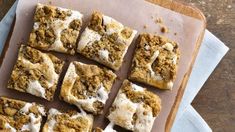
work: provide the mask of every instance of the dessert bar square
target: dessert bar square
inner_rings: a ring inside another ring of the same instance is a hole
[[[46,99],[50,101],[52,100],[54,95],[60,74],[61,73],[64,62],[59,59],[53,55],[52,54],[44,53],[40,51],[33,48],[22,45],[21,46],[19,50],[17,61],[12,71],[10,79],[8,83],[8,88],[14,89],[23,92],[29,93],[36,96]]]
[[[139,43],[136,48],[134,58],[133,58],[131,74],[130,73],[129,79],[135,81],[144,83],[162,89],[172,89],[173,85],[173,81],[175,80],[178,65],[178,61],[180,56],[179,51],[178,44],[164,37],[148,34],[141,34],[139,37]]]
[[[80,12],[68,9],[64,9],[64,8],[47,5],[38,4],[34,15],[34,24],[29,40],[29,45],[36,48],[49,51],[54,51],[71,54],[75,54],[76,48],[76,43],[78,38],[82,23],[82,19],[83,15]]]
[[[96,61],[106,66],[115,70],[117,70],[121,67],[123,60],[128,48],[132,42],[134,38],[137,31],[125,26],[111,17],[106,16],[99,12],[94,12],[92,15],[90,22],[88,26],[82,34],[77,48],[78,52],[88,58]]]
[[[28,132],[32,131],[35,132],[39,132],[40,130],[41,123],[42,119],[42,116],[46,116],[44,107],[41,105],[36,104],[34,103],[30,103],[18,100],[8,98],[4,97],[0,97],[0,130],[6,132],[17,132],[21,131]]]
[[[93,124],[93,116],[89,114],[83,113],[79,113],[75,111],[62,112],[57,110],[58,109],[51,108],[49,111],[48,117],[46,122],[43,128],[42,132],[54,132],[52,131],[61,132],[91,132]]]
[[[63,82],[60,95],[63,100],[71,104],[73,104],[80,108],[81,108],[94,114],[101,114],[109,93],[115,80],[116,76],[112,71],[105,68],[101,68],[95,65],[83,64],[85,63],[77,62],[72,62],[69,67],[65,76]]]
[[[155,119],[158,115],[160,113],[161,107],[161,100],[158,96],[151,92],[146,90],[146,89],[130,82],[127,80],[125,80],[122,85],[117,95],[117,96],[110,109],[110,114],[109,112],[108,118],[110,122],[127,129],[136,132],[150,132],[152,128]]]

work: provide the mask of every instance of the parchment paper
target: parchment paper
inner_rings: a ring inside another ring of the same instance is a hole
[[[50,2],[53,5],[68,8],[80,11],[85,16],[84,21],[83,30],[93,10],[97,10],[102,12],[107,15],[112,17],[126,25],[137,30],[140,33],[144,32],[155,33],[166,36],[179,43],[181,55],[177,77],[172,91],[163,91],[146,85],[140,84],[140,85],[145,87],[159,95],[162,100],[162,110],[155,122],[153,128],[153,132],[157,131],[162,132],[165,128],[166,121],[176,97],[177,92],[184,76],[189,68],[196,42],[203,28],[203,22],[198,20],[172,11],[141,0],[75,0],[58,0]],[[45,100],[34,96],[9,89],[6,89],[8,79],[9,79],[11,71],[17,58],[18,49],[21,43],[26,43],[33,26],[33,16],[36,4],[37,2],[48,4],[50,0],[20,0],[16,12],[16,23],[4,58],[0,70],[0,96],[5,96],[32,102],[32,101],[40,103],[44,105],[48,108],[52,107],[64,110],[73,108],[74,109],[78,109],[60,100],[59,97],[60,85],[59,86],[53,101],[49,102]],[[94,126],[99,126],[103,128],[108,124],[108,120],[104,117],[112,103],[122,82],[127,76],[130,69],[131,61],[136,43],[134,41],[130,47],[125,57],[125,61],[120,70],[115,73],[120,77],[115,83],[109,96],[110,97],[105,107],[104,114],[96,117]],[[60,78],[60,84],[67,68],[70,61],[74,60],[99,65],[98,63],[89,60],[78,54],[74,56],[50,52],[66,61],[63,72]],[[160,33],[160,28],[154,21],[151,16],[163,18],[164,24],[169,28],[170,32],[166,34]],[[146,29],[143,28],[144,25],[148,25]],[[124,131],[123,129],[118,128],[119,130]],[[177,33],[177,35],[173,34]]]

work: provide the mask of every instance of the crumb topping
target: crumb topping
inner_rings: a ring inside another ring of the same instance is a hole
[[[131,43],[136,33],[136,31],[124,26],[120,23],[113,19],[100,13],[101,12],[94,12],[92,15],[91,20],[88,26],[83,33],[81,37],[80,41],[78,45],[78,51],[87,57],[95,60],[114,69],[118,69],[121,65],[124,56],[128,47]],[[108,53],[107,57],[102,57],[104,56],[100,55],[100,51],[104,51],[104,50],[108,52]],[[94,32],[96,33],[89,34],[89,32]]]
[[[46,5],[38,4],[35,12],[34,19],[34,27],[29,39],[29,44],[33,47],[39,48],[45,50],[54,50],[60,52],[66,53],[73,54],[75,53],[76,43],[82,23],[82,13],[81,15],[78,11],[74,11],[67,9]]]
[[[153,93],[146,90],[141,91],[135,90],[132,83],[128,81],[124,81],[122,88],[122,92],[125,93],[125,94],[132,102],[137,103],[143,102],[145,106],[146,105],[147,105],[151,107],[152,109],[153,115],[154,117],[158,115],[160,111],[161,107],[160,104],[161,103],[157,101],[161,99]]]
[[[111,121],[110,122],[125,128],[128,130],[135,131],[141,131],[150,132],[155,119],[158,115],[161,109],[161,99],[156,95],[155,94],[148,91],[146,89],[132,83],[127,80],[125,80],[122,85],[120,90],[119,91],[111,108],[110,107],[110,112],[107,118]]]
[[[45,112],[44,107],[40,105],[36,105],[35,103],[29,103],[12,99],[9,99],[4,97],[0,97],[0,129],[2,130],[21,131],[29,131],[33,130],[38,131],[40,130],[40,128],[42,117],[41,118],[42,115],[45,116]]]
[[[80,113],[75,112],[77,111],[69,111],[65,113],[62,113],[57,110],[52,108],[51,110],[50,108],[48,119],[45,126],[44,125],[43,131],[50,131],[59,132],[64,131],[62,132],[69,131],[74,131],[85,132],[89,132],[92,126],[92,121],[93,121],[92,117],[91,117],[87,115],[83,115]],[[48,127],[45,127],[46,126]]]
[[[116,76],[112,71],[105,68],[99,68],[98,66],[85,64],[78,62],[72,62],[69,67],[62,85],[62,90],[61,94],[62,98],[66,101],[67,100],[70,104],[73,99],[72,103],[86,110],[94,113],[97,114],[101,113],[103,109],[105,103],[108,98],[108,94],[110,91]]]
[[[8,83],[8,87],[11,88],[24,92],[27,92],[32,94],[46,99],[51,100],[53,96],[61,70],[62,70],[63,62],[56,57],[50,54],[46,54],[32,48],[25,46],[22,45],[19,51],[19,53],[17,61],[12,72],[11,77]]]
[[[133,69],[132,72],[136,72],[141,71],[143,74],[151,76],[159,76],[158,79],[159,80],[169,81],[175,79],[176,75],[176,66],[178,63],[179,55],[179,51],[177,43],[171,41],[164,37],[159,36],[155,36],[148,34],[143,34],[141,35],[140,36],[140,41],[138,45],[137,46],[136,52],[133,61],[133,66],[132,64]]]

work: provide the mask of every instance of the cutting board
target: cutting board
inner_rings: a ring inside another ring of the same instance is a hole
[[[206,30],[204,30],[201,33],[200,37],[198,39],[194,53],[194,55],[192,59],[190,68],[187,74],[184,78],[180,88],[178,91],[176,99],[169,115],[167,121],[165,128],[165,130],[166,132],[170,132],[172,126],[179,106],[185,90],[187,82],[189,78],[194,63],[199,50],[199,48],[203,39],[203,38],[205,31]],[[204,22],[204,29],[205,29],[206,29],[206,19],[204,15],[198,8],[190,6],[185,3],[182,3],[171,0],[146,0],[154,4],[161,5],[161,6],[172,10],[188,16],[193,17],[200,20]]]
[[[195,8],[181,3],[164,0],[147,0],[150,2],[161,6],[167,8],[171,10],[197,19],[201,21],[203,26],[197,31],[201,31],[200,32],[191,50],[193,52],[191,57],[188,60],[189,66],[176,90],[171,91],[173,96],[175,97],[171,97],[171,102],[169,107],[165,107],[165,102],[163,105],[165,109],[170,112],[161,112],[160,117],[156,119],[154,126],[152,131],[170,131],[173,123],[183,94],[196,57],[204,34],[206,24],[205,19],[203,15],[199,10]],[[57,102],[46,102],[46,101],[30,95],[22,93],[12,90],[5,89],[7,81],[9,77],[9,72],[5,73],[4,71],[11,71],[8,69],[12,69],[16,59],[17,49],[19,42],[12,42],[12,38],[15,34],[14,29],[18,27],[15,22],[12,26],[12,29],[9,35],[8,40],[5,45],[3,53],[1,57],[1,61],[0,74],[1,74],[0,81],[0,95],[2,96],[6,96],[14,98],[21,99],[28,101],[35,101],[42,104],[46,105],[47,108],[55,107],[60,109],[64,108],[60,106],[67,106],[65,107],[76,109],[72,106],[69,106],[58,98],[59,88],[57,89],[57,93],[54,100]],[[111,104],[114,99],[122,80],[119,80],[112,90],[111,96],[107,103],[105,113],[107,113],[107,109]],[[100,126],[104,128],[108,121],[104,118],[105,114],[97,117],[95,122],[95,126]],[[165,91],[157,90],[151,87],[144,85],[146,87],[150,90],[159,94],[163,98],[164,102],[171,94],[168,90],[168,96]],[[126,62],[129,64],[124,64],[124,68],[120,68],[122,69],[116,73],[120,75],[127,71],[130,66],[130,62]],[[131,60],[135,42],[134,42],[128,51],[132,52],[127,54],[125,58],[127,60]],[[100,65],[96,63],[88,60],[87,61],[84,57],[80,56],[78,61]],[[116,13],[118,14],[110,15],[120,19],[122,21],[126,20],[119,15],[122,13]],[[132,3],[129,5],[138,6],[140,5],[134,5],[139,2],[136,0],[132,0],[135,2],[127,2]],[[24,16],[30,19],[28,20],[32,20],[32,14],[28,14]],[[23,42],[27,41],[27,36],[26,38],[22,37],[17,39],[23,41]],[[57,53],[52,53],[65,59],[66,57],[62,55]],[[132,23],[128,22],[123,22],[129,26],[132,26]],[[59,2],[54,4],[60,6],[64,5]],[[99,9],[105,12],[109,15],[107,10],[103,9]],[[69,61],[73,60],[77,60],[75,56]],[[68,67],[68,62],[64,69],[65,70]],[[148,7],[153,8],[151,3]],[[146,12],[150,13],[151,9],[150,8],[148,12],[146,9]],[[140,23],[134,23],[133,26],[137,25]],[[29,31],[23,31],[27,34]],[[124,129],[117,128],[121,131]],[[139,26],[138,29],[142,30]],[[112,3],[109,3],[111,7]],[[31,27],[27,29],[31,30]],[[66,72],[64,70],[63,75]],[[115,6],[118,4],[113,4]],[[63,79],[61,77],[60,81]],[[121,0],[119,1],[125,1]],[[30,26],[30,24],[27,25]]]

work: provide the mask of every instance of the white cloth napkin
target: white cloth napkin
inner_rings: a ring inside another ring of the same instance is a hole
[[[200,48],[199,52],[190,77],[183,97],[173,126],[171,131],[174,132],[211,132],[212,130],[191,105],[192,101],[199,91],[207,79],[221,60],[228,50],[228,47],[224,45],[221,41],[208,31],[206,31],[202,45]],[[0,55],[1,53],[3,48],[12,24],[15,13],[17,2],[14,3],[14,4],[0,23]]]
[[[184,94],[173,126],[172,131],[175,132],[210,132],[212,131],[206,123],[194,109],[191,105],[191,103],[210,75],[221,60],[228,50],[228,47],[211,33],[207,30],[206,30],[204,38],[202,43],[191,74]]]

